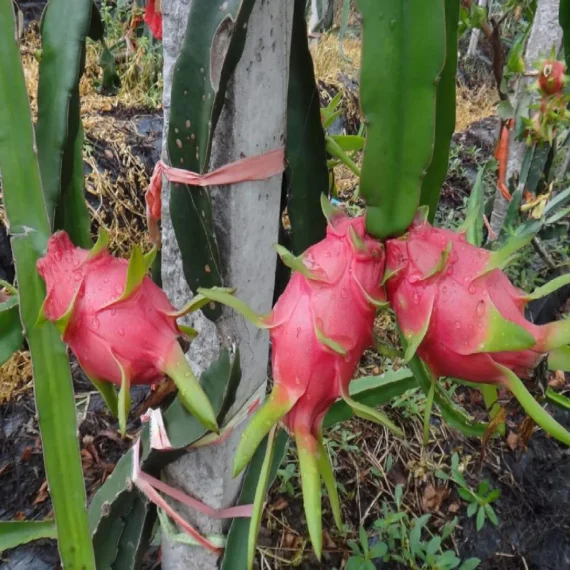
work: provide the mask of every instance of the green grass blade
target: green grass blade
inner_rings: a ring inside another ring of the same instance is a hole
[[[23,339],[22,330],[18,307],[18,296],[12,296],[6,301],[0,304],[0,366],[13,355],[13,353],[21,347]]]
[[[44,521],[18,521],[0,522],[0,552],[43,538],[57,538],[57,528],[54,520],[48,520]]]
[[[436,80],[444,66],[446,44],[444,0],[398,0],[358,0],[357,4],[363,16],[363,33],[360,98],[362,110],[367,122],[367,139],[362,168],[360,192],[367,205],[366,219],[368,232],[380,239],[404,233],[414,218],[419,203],[422,180],[432,160],[436,120]]]
[[[446,55],[445,62],[436,90],[436,110],[435,141],[432,160],[423,180],[421,189],[420,204],[429,206],[429,215],[428,220],[433,223],[442,185],[446,177],[448,167],[451,138],[455,129],[456,113],[456,76],[458,51],[457,46],[457,34],[459,18],[459,0],[445,0]]]
[[[5,207],[10,227],[12,247],[20,291],[20,314],[29,345],[33,364],[35,397],[43,446],[45,467],[59,536],[59,549],[64,567],[90,570],[94,568],[94,557],[88,528],[85,504],[86,498],[78,444],[74,396],[66,350],[55,327],[50,323],[34,328],[45,294],[44,286],[36,270],[36,261],[44,254],[50,230],[42,189],[37,158],[34,152],[35,144],[30,110],[18,46],[15,40],[12,2],[0,2],[0,168],[2,172]]]

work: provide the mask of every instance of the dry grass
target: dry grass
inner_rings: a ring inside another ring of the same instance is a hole
[[[496,114],[496,107],[498,100],[496,88],[484,83],[481,87],[473,91],[463,86],[458,87],[456,99],[456,132],[461,132],[465,130],[472,124],[482,119],[492,116]]]
[[[26,392],[32,388],[32,366],[30,354],[26,351],[17,351],[11,358],[0,367],[0,405],[15,398],[21,393]]]

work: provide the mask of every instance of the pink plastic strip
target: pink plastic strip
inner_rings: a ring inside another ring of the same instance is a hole
[[[140,463],[140,438],[135,444],[133,451],[133,468],[132,479],[137,488],[154,503],[161,508],[183,529],[202,546],[213,553],[219,554],[222,550],[204,537],[175,511],[168,504],[161,496],[148,482],[141,478]]]
[[[170,450],[174,449],[170,441],[164,425],[163,417],[160,408],[150,409],[141,417],[141,421],[145,422],[150,421],[150,442],[151,448],[158,450]]]
[[[157,246],[160,242],[160,235],[158,229],[158,222],[161,218],[161,191],[163,174],[171,182],[196,186],[226,185],[249,181],[264,180],[280,173],[284,170],[285,153],[284,148],[279,148],[263,154],[245,158],[223,166],[209,173],[201,174],[182,169],[171,167],[160,161],[156,164],[145,195],[147,222],[151,239]]]

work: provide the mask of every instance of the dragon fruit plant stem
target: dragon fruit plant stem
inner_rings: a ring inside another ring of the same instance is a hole
[[[544,410],[528,391],[520,378],[528,379],[546,358],[559,369],[570,370],[570,319],[537,326],[525,319],[524,308],[529,301],[543,296],[570,282],[570,275],[560,277],[529,295],[513,286],[502,269],[520,248],[527,244],[531,238],[514,238],[500,251],[492,252],[466,243],[465,231],[456,232],[435,228],[426,221],[426,213],[420,209],[415,221],[404,236],[386,241],[387,258],[385,279],[387,295],[407,344],[406,359],[410,359],[416,351],[435,375],[461,379],[472,382],[499,385],[508,388],[536,423],[559,440],[570,445],[570,434]]]
[[[297,257],[277,245],[277,250],[285,264],[293,270],[290,281],[269,315],[262,317],[253,314],[241,301],[226,293],[213,289],[199,291],[203,296],[228,305],[239,311],[259,326],[269,329],[272,345],[273,390],[245,430],[235,456],[234,475],[240,473],[250,461],[256,449],[274,425],[280,421],[295,439],[298,451],[305,512],[310,536],[317,556],[322,554],[322,537],[320,478],[325,482],[336,524],[340,527],[341,519],[340,506],[332,469],[322,439],[322,420],[330,407],[338,398],[343,398],[358,416],[383,424],[400,436],[404,434],[384,414],[354,401],[349,395],[349,385],[364,350],[373,344],[372,331],[377,308],[385,305],[386,298],[381,283],[385,262],[384,248],[379,242],[366,235],[364,217],[350,218],[331,206],[323,195],[321,202],[328,221],[327,236]],[[249,567],[252,567],[257,529],[252,524],[250,534]],[[265,489],[256,498],[265,496]]]
[[[214,410],[187,362],[178,341],[179,336],[193,337],[197,332],[176,323],[177,318],[199,308],[208,301],[199,296],[179,312],[172,307],[163,291],[146,275],[154,259],[156,249],[145,256],[136,247],[129,261],[112,257],[107,250],[108,236],[103,231],[95,245],[90,251],[73,246],[66,232],[57,232],[49,238],[47,254],[37,262],[37,269],[47,286],[47,295],[38,321],[49,320],[56,324],[63,338],[75,355],[86,374],[101,393],[113,413],[118,416],[121,430],[124,435],[130,403],[129,388],[131,384],[154,384],[169,376],[177,386],[179,396],[185,407],[209,429],[218,431]],[[118,401],[114,385],[120,386]]]

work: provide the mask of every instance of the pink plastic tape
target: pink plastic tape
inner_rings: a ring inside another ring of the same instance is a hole
[[[160,235],[158,229],[158,222],[161,218],[161,200],[162,178],[163,174],[171,182],[196,186],[205,186],[235,184],[246,181],[255,181],[264,180],[283,172],[285,164],[285,153],[284,148],[279,148],[263,154],[245,158],[223,166],[209,173],[201,174],[169,166],[161,160],[156,164],[145,196],[147,221],[151,239],[157,246],[160,242]]]

